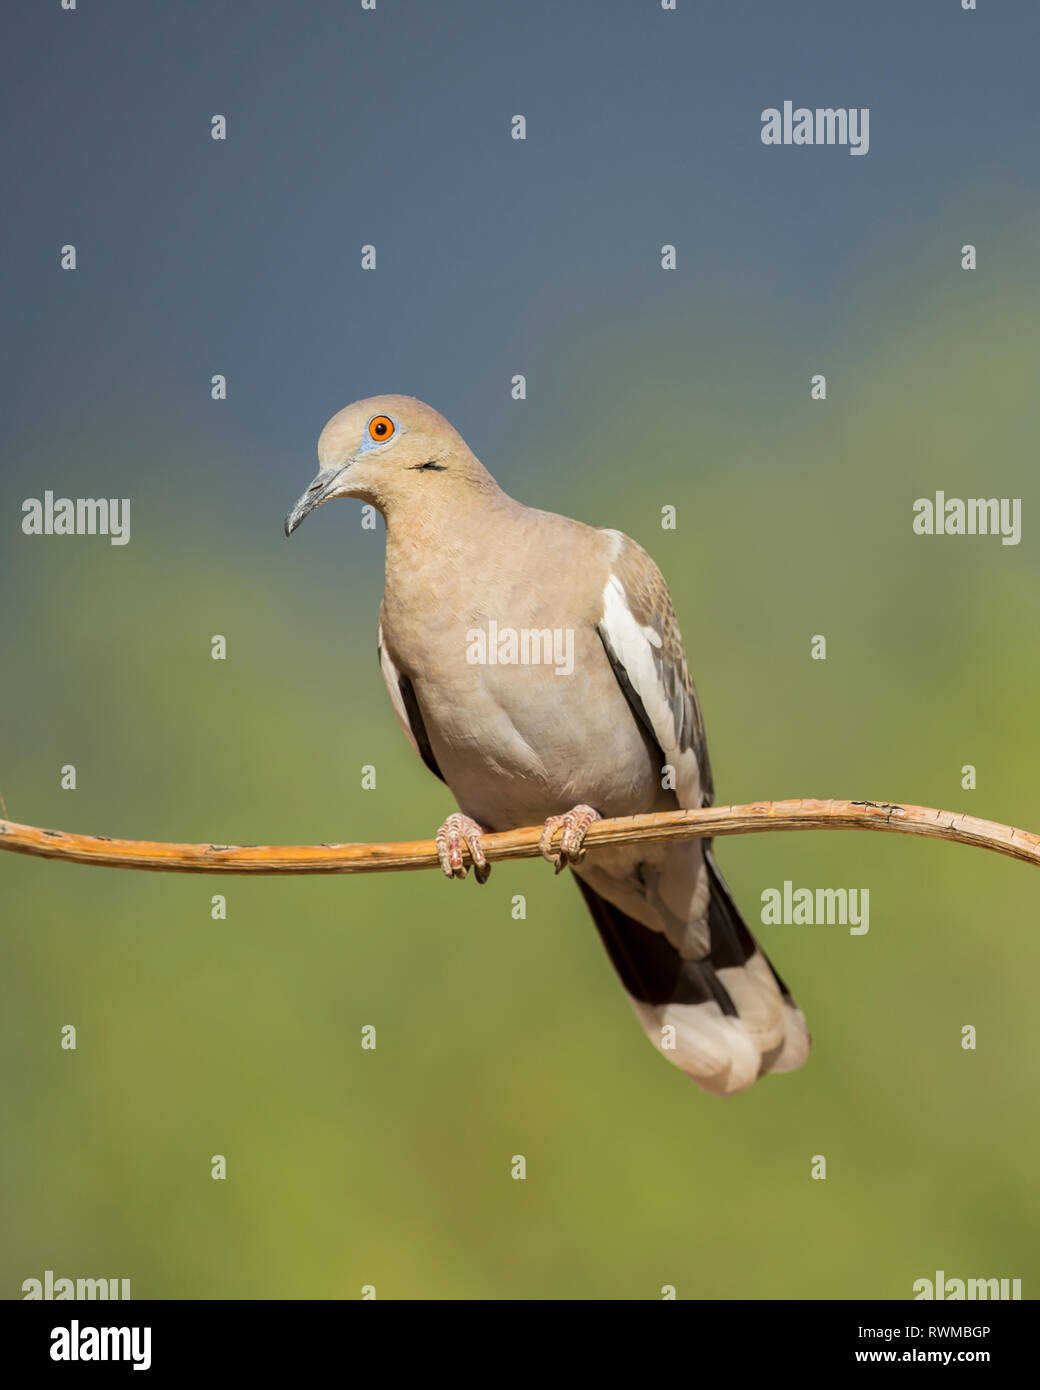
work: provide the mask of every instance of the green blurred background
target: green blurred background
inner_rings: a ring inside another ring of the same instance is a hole
[[[378,305],[349,248],[350,302],[320,283],[290,310],[308,271],[279,269],[230,291],[235,336],[216,344],[185,312],[143,339],[103,315],[110,282],[86,268],[75,291],[27,276],[45,324],[23,314],[3,473],[0,788],[11,820],[117,836],[257,843],[428,837],[454,803],[412,754],[392,715],[374,656],[383,548],[353,502],[327,507],[288,544],[280,517],[311,477],[316,432],[337,407],[374,390],[412,390],[445,411],[508,490],[526,502],[625,530],[653,553],[669,581],[707,721],[719,803],[802,796],[916,801],[1040,830],[1036,772],[1038,554],[1034,533],[1040,304],[1036,196],[1017,178],[1013,156],[918,186],[878,136],[866,161],[825,150],[813,176],[850,178],[850,162],[891,186],[815,279],[785,239],[782,265],[726,242],[725,183],[713,195],[720,239],[708,269],[694,267],[692,222],[675,277],[655,269],[658,216],[568,293],[566,264],[534,286],[502,279],[470,313],[508,322],[512,338],[439,341],[433,289],[402,327],[356,342]],[[257,880],[94,870],[3,855],[0,862],[2,1103],[0,1293],[15,1298],[29,1276],[129,1277],[135,1298],[354,1297],[373,1284],[380,1298],[655,1298],[670,1283],[680,1298],[908,1298],[918,1277],[1020,1277],[1026,1298],[1037,1289],[1037,874],[1022,864],[961,846],[847,832],[739,837],[717,847],[735,896],[808,1015],[816,1045],[807,1067],[726,1102],[704,1096],[645,1043],[572,884],[538,863],[499,865],[483,890],[429,873]],[[21,536],[20,500],[49,488],[66,495],[131,495],[132,543]],[[912,503],[934,493],[1023,498],[1023,543],[913,536]],[[757,925],[761,891],[783,884],[870,888],[870,930]],[[154,278],[168,312],[187,283],[199,316],[206,289],[163,261]],[[736,30],[718,9],[712,37],[734,72],[741,66]],[[207,400],[208,374],[226,368],[234,385],[225,407]],[[779,77],[748,102],[753,140],[758,108],[790,94]],[[499,54],[503,36],[466,29],[476,12],[457,7],[470,42]],[[319,342],[280,331],[295,313],[320,325]],[[510,400],[509,376],[530,364],[529,401]],[[961,242],[980,241],[980,270],[960,271]],[[267,28],[251,35],[258,54],[279,40],[276,16]],[[321,30],[298,41],[308,62],[320,63]],[[828,401],[809,400],[809,375],[827,373]],[[332,360],[329,343],[341,330],[356,358]],[[400,53],[424,48],[398,16]],[[131,273],[125,314],[151,282]],[[388,266],[379,293],[410,294]],[[227,1155],[227,1181],[210,1179],[211,1155]],[[815,633],[828,637],[827,661],[809,659]],[[215,633],[228,637],[228,660],[210,660]],[[827,1181],[810,1180],[813,1155],[827,1157]],[[77,790],[58,785],[64,763],[76,764]],[[527,1157],[527,1180],[510,1179],[512,1155]],[[978,767],[978,790],[960,789],[966,763]],[[227,920],[211,919],[214,893],[227,895]],[[677,530],[660,529],[663,505],[677,507]],[[960,1048],[964,1025],[978,1028],[977,1051]],[[78,1049],[62,1051],[59,1030],[72,1023]],[[866,81],[844,104],[872,101]]]

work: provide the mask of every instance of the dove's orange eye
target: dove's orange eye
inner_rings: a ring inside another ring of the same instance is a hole
[[[369,422],[368,431],[372,440],[378,443],[385,442],[391,438],[395,431],[395,426],[393,422],[388,416],[381,415],[375,417]]]

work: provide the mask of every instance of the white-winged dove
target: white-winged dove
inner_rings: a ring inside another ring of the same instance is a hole
[[[712,784],[701,715],[667,588],[652,558],[625,535],[524,506],[504,493],[448,421],[414,398],[393,395],[359,401],[333,416],[318,439],[320,471],[285,519],[288,536],[313,509],[333,498],[354,496],[377,507],[387,524],[385,592],[380,614],[379,660],[395,712],[416,752],[453,793],[461,812],[448,818],[436,836],[442,867],[449,877],[466,877],[465,845],[481,883],[490,871],[480,846],[481,833],[546,822],[541,851],[561,868],[569,864],[634,1009],[655,1047],[706,1090],[718,1096],[739,1093],[767,1071],[790,1071],[803,1063],[811,1046],[804,1017],[739,914],[706,839],[582,850],[586,830],[595,819],[711,804]]]

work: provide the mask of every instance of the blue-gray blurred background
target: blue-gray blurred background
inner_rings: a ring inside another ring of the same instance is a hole
[[[670,583],[706,714],[719,801],[832,795],[937,804],[1038,830],[1036,450],[1040,356],[1035,4],[939,0],[627,3],[350,2],[53,4],[10,4],[2,19],[0,454],[0,790],[11,820],[119,836],[263,843],[427,837],[454,804],[408,749],[385,697],[373,650],[383,547],[354,502],[326,508],[287,543],[281,517],[313,474],[319,428],[341,406],[372,393],[410,392],[438,407],[515,497],[628,532],[653,552]],[[808,1014],[817,1045],[807,1067],[724,1103],[699,1092],[645,1043],[571,883],[535,863],[500,865],[483,891],[429,874],[251,881],[97,870],[6,856],[0,864],[0,1294],[41,1275],[130,1278],[134,1297],[339,1297],[648,1298],[909,1296],[918,1277],[1016,1277],[1036,1293],[1037,886],[1029,867],[955,845],[846,833],[742,837],[719,845],[725,872],[753,924],[770,885],[870,888],[870,932],[774,925],[759,932]],[[913,535],[912,502],[935,493],[1022,498],[1022,542]],[[760,112],[788,100],[809,106],[870,108],[870,151],[763,146]],[[131,542],[22,535],[22,501],[55,496],[131,498]],[[827,401],[809,399],[813,374],[827,375]],[[813,635],[828,637],[827,661],[809,659]]]

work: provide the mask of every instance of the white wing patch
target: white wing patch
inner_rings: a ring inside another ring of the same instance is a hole
[[[641,625],[633,616],[622,581],[612,574],[605,587],[603,596],[604,612],[602,627],[617,658],[624,667],[632,687],[642,704],[667,764],[675,767],[675,788],[681,806],[697,809],[701,804],[700,772],[695,746],[681,751],[678,740],[676,715],[660,677],[655,653],[662,648],[662,636],[652,627]]]

